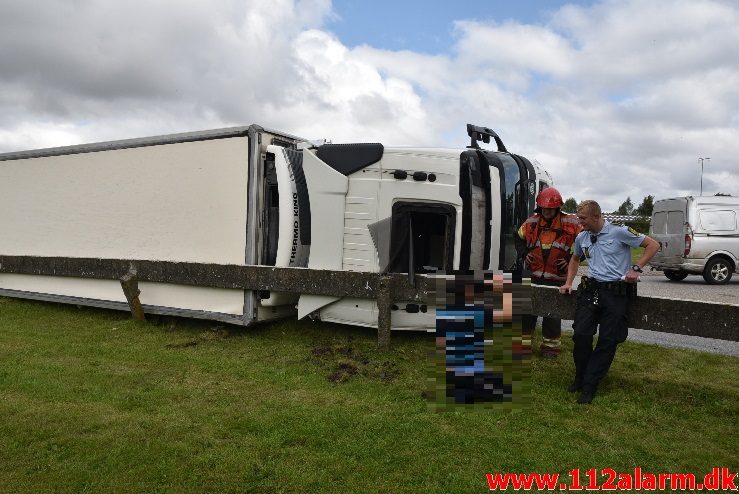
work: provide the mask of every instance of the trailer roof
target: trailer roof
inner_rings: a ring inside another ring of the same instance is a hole
[[[21,159],[46,157],[121,149],[207,140],[244,136],[248,135],[250,129],[267,132],[291,139],[300,140],[304,139],[279,131],[263,128],[257,125],[251,125],[173,134],[102,142],[67,146],[4,153],[0,154],[0,161],[16,160]]]

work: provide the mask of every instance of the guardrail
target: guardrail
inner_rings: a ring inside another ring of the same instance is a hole
[[[378,308],[378,344],[383,347],[389,346],[391,308],[394,301],[432,303],[428,298],[435,285],[432,276],[416,275],[415,286],[411,286],[406,275],[288,268],[138,260],[22,256],[0,256],[0,273],[119,280],[134,317],[143,320],[144,314],[139,299],[138,282],[170,283],[205,287],[276,291],[323,295],[377,299]],[[652,297],[638,297],[631,305],[629,319],[630,327],[670,333],[739,341],[739,305],[699,302]],[[556,288],[532,286],[530,291],[531,305],[521,305],[518,296],[527,294],[526,287],[518,288],[516,310],[530,310],[535,314],[568,319],[574,318],[575,295],[561,295]]]
[[[739,305],[653,297],[638,296],[630,305],[629,316],[629,327],[667,333],[705,337],[739,342]],[[571,320],[574,319],[576,295],[561,295],[557,288],[550,287],[534,286],[532,292],[533,312],[539,315]]]

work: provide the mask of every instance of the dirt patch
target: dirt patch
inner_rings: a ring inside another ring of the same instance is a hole
[[[334,383],[345,383],[355,376],[360,375],[373,380],[388,382],[396,378],[400,374],[395,364],[389,360],[376,358],[369,354],[363,354],[351,345],[318,345],[311,349],[309,360],[316,365],[327,371],[327,379]]]
[[[395,379],[400,373],[395,363],[389,361],[377,362],[369,362],[363,372],[363,375],[371,379],[375,379],[384,382],[389,382]]]
[[[350,362],[341,362],[335,366],[333,371],[328,375],[328,380],[335,383],[341,383],[346,382],[359,372],[358,367],[354,363]]]

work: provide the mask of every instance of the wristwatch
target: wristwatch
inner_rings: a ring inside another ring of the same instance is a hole
[[[643,271],[641,267],[637,264],[635,264],[631,266],[631,268],[632,270],[639,273],[643,273]]]

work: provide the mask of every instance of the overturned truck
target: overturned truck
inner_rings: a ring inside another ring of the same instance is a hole
[[[536,163],[508,152],[498,134],[487,128],[467,125],[470,147],[459,149],[385,147],[378,143],[336,144],[311,142],[286,133],[252,126],[0,154],[0,255],[147,260],[230,265],[254,265],[385,273],[432,273],[438,271],[511,268],[517,262],[513,238],[518,225],[532,212],[536,193],[552,184],[551,176]],[[230,289],[160,283],[142,283],[140,300],[149,313],[210,319],[242,325],[295,316],[377,328],[378,312],[375,300],[259,290]],[[127,310],[129,305],[118,281],[5,273],[0,274],[0,295]],[[434,308],[395,299],[390,323],[393,329],[425,330],[434,328]],[[495,141],[496,150],[482,149],[477,143]]]

